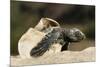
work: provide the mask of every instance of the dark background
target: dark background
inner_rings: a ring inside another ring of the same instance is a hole
[[[11,6],[10,4],[11,12],[10,14],[11,18],[11,46],[11,55],[18,55],[18,41],[23,34],[31,27],[34,27],[39,21],[42,17],[47,17],[55,20],[60,23],[62,27],[67,28],[71,28],[75,27],[78,28],[84,32],[86,36],[87,37],[85,41],[80,43],[84,44],[82,45],[87,44],[83,47],[86,48],[88,43],[88,47],[92,45],[88,42],[90,42],[94,44],[91,46],[96,46],[94,45],[95,37],[95,6],[85,5],[81,5],[69,4],[65,4],[49,3],[45,3],[35,2],[31,2],[15,1],[11,1]],[[75,49],[74,47],[73,49]]]

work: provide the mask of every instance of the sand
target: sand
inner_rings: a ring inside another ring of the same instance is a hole
[[[11,56],[11,66],[16,66],[31,65],[35,65],[40,64],[38,65],[43,64],[55,64],[70,63],[74,63],[78,62],[76,63],[81,62],[94,62],[95,60],[95,47],[89,47],[81,51],[66,51],[60,52],[56,54],[44,55],[40,57],[36,58],[24,59],[20,59],[22,58],[18,55],[19,56]]]

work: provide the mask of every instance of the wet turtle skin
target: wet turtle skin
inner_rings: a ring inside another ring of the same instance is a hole
[[[45,36],[37,45],[37,46],[32,49],[30,53],[31,56],[33,57],[37,57],[42,56],[48,49],[49,51],[49,49],[53,44],[54,43],[60,43],[62,46],[62,50],[61,51],[65,50],[66,49],[67,51],[69,43],[74,42],[78,42],[84,39],[85,37],[85,36],[79,29],[75,28],[70,29],[62,28],[53,28],[53,30],[47,34]]]

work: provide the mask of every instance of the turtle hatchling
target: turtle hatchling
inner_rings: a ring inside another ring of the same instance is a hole
[[[63,46],[66,48],[67,51],[69,43],[76,42],[78,42],[84,39],[85,37],[85,36],[79,29],[75,28],[70,29],[60,28],[53,28],[53,30],[47,34],[45,36],[37,45],[37,46],[32,49],[30,53],[31,56],[37,57],[42,55],[48,50],[49,50],[50,47],[55,43],[60,43],[62,46],[62,48],[63,48]],[[65,49],[62,49],[63,50]]]
[[[28,34],[24,34],[19,41],[18,47],[19,53],[23,59],[23,57],[29,57],[27,58],[32,57],[39,57],[41,56],[51,49],[51,48],[54,44],[58,45],[58,44],[62,47],[58,49],[60,49],[60,52],[64,50],[68,50],[69,43],[75,42],[79,42],[83,40],[85,37],[84,33],[78,29],[76,28],[69,29],[63,28],[61,28],[59,23],[51,19],[47,18],[42,18],[38,24],[34,29],[36,29],[32,32],[31,32]],[[44,25],[44,21],[45,19],[45,23]],[[32,34],[36,33],[35,34],[35,35]],[[31,35],[29,34],[31,33]]]

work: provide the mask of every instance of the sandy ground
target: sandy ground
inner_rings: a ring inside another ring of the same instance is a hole
[[[49,55],[45,55],[38,58],[25,59],[21,59],[20,56],[11,56],[11,66],[18,66],[29,65],[44,64],[54,64],[69,63],[84,62],[94,62],[95,60],[95,47],[91,47],[87,48],[81,51],[64,51],[56,54],[52,54],[48,56]]]

